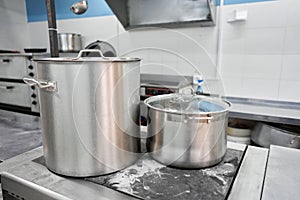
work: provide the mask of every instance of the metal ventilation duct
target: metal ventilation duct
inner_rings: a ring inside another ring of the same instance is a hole
[[[121,0],[105,0],[126,30],[129,29],[140,27],[150,26],[155,27],[168,27],[191,26],[211,26],[215,25],[216,11],[216,0]]]

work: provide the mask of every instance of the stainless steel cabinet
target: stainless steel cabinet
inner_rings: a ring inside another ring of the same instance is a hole
[[[1,56],[0,59],[0,78],[19,79],[27,76],[26,57],[22,56]]]

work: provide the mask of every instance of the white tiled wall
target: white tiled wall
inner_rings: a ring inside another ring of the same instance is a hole
[[[28,47],[30,44],[28,35],[29,35],[26,17],[25,1],[15,0],[1,0],[0,3],[0,49],[6,49],[23,50],[24,47]]]
[[[78,33],[82,35],[83,41],[83,46],[87,46],[86,45],[97,40],[108,40],[112,37],[115,37],[117,34],[117,19],[113,16],[106,16],[102,17],[84,18],[66,20],[58,20],[57,23],[58,33]],[[48,23],[45,21],[41,22],[27,23],[30,31],[30,41],[32,46],[37,47],[49,47],[48,28],[47,29]]]
[[[96,40],[106,40],[113,44],[120,55],[143,57],[141,69],[142,73],[167,74],[191,75],[197,72],[203,74],[205,79],[209,80],[207,84],[210,91],[215,89],[221,93],[224,86],[226,95],[232,96],[269,99],[300,102],[300,78],[300,1],[292,0],[278,0],[258,3],[253,3],[221,6],[222,18],[215,27],[203,27],[167,29],[150,28],[130,31],[125,31],[116,18],[111,16],[63,20],[58,21],[58,32],[72,32],[81,33],[84,38],[84,46]],[[32,47],[48,46],[47,22],[28,23],[30,43]],[[19,17],[11,18],[17,26],[7,27],[18,35],[27,33],[26,26],[22,32],[20,27],[24,26],[25,10],[3,9],[10,2],[17,2],[5,0],[0,2],[1,16],[9,16],[17,12]],[[248,10],[248,17],[247,21],[230,23],[226,21],[232,18],[235,10]],[[29,45],[18,37],[14,42],[1,41],[5,47]],[[218,46],[221,47],[219,73],[216,75]],[[221,80],[212,86],[211,78],[220,76]],[[0,35],[7,34],[1,27]],[[218,43],[219,32],[222,40]],[[0,18],[1,25],[4,18]],[[6,25],[8,20],[4,20]]]
[[[125,31],[123,27],[119,26],[118,51],[120,55],[135,56],[139,56],[143,58],[141,72],[145,73],[172,74],[177,75],[188,75],[193,74],[198,71],[198,72],[209,78],[215,76],[216,64],[217,40],[216,27],[202,28],[169,29],[154,28],[137,30]]]
[[[296,91],[300,88],[300,59],[300,14],[298,14],[300,9],[300,2],[291,0],[281,0],[259,3],[242,4],[226,6],[222,7],[223,14],[222,23],[222,59],[221,74],[224,84],[226,95],[232,96],[256,98],[290,101],[300,101],[300,92]],[[241,22],[228,23],[227,20],[231,18],[235,10],[248,10],[248,20]]]
[[[120,56],[142,57],[141,70],[142,73],[162,74],[185,75],[190,75],[196,72],[201,74],[206,78],[214,77],[216,72],[216,60],[217,48],[218,26],[214,27],[200,28],[179,28],[173,29],[151,28],[143,28],[134,30],[126,31],[118,21],[115,16],[107,16],[103,17],[98,17],[77,19],[65,20],[60,20],[57,22],[58,26],[58,32],[73,32],[82,34],[84,41],[84,46],[96,40],[104,40],[110,42],[117,50]],[[31,34],[31,42],[32,46],[49,46],[47,27],[47,22],[36,22],[34,23],[29,23],[29,27]]]

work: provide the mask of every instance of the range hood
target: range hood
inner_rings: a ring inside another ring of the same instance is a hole
[[[141,27],[171,27],[194,26],[215,26],[216,10],[216,0],[105,0],[110,7],[125,29],[131,29]]]

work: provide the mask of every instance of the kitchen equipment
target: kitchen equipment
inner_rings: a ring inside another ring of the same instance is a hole
[[[4,199],[61,199],[85,199],[89,200],[98,199],[123,200],[144,199],[154,199],[158,200],[167,199],[175,199],[173,200],[186,199],[225,200],[229,195],[239,193],[240,195],[240,189],[244,192],[243,195],[250,191],[256,191],[254,196],[260,196],[261,190],[254,190],[247,185],[243,188],[231,189],[235,185],[246,179],[255,181],[250,183],[256,187],[260,187],[259,183],[265,172],[260,170],[262,167],[265,171],[265,165],[258,159],[248,159],[247,155],[251,156],[251,148],[238,148],[239,144],[230,146],[230,142],[225,157],[221,163],[209,169],[191,170],[185,170],[170,168],[154,161],[148,154],[144,154],[137,162],[123,170],[111,174],[75,180],[71,178],[56,175],[47,170],[44,160],[42,149],[38,148],[8,161],[4,161],[0,166],[1,181]],[[243,163],[250,161],[256,169],[248,169]],[[244,176],[240,177],[239,174],[245,171]],[[253,152],[257,154],[261,155],[261,152]],[[262,151],[266,149],[256,148]]]
[[[24,48],[24,52],[27,53],[45,53],[47,50],[47,48]]]
[[[35,87],[27,87],[24,83],[22,79],[27,76],[32,77],[36,77],[36,67],[34,63],[32,63],[32,57],[36,57],[30,54],[26,55],[17,53],[5,53],[0,55],[0,108],[6,110],[19,112],[29,114],[38,115],[39,109],[39,101],[37,97],[38,94]]]
[[[105,57],[116,57],[117,55],[116,51],[113,46],[109,43],[104,41],[97,40],[97,41],[91,43],[84,48],[87,49],[96,49],[101,50],[101,51]],[[86,56],[93,57],[99,56],[100,55],[96,52],[87,52],[89,53],[84,53],[83,56],[86,57]]]
[[[251,129],[246,128],[242,128],[228,127],[227,130],[228,135],[239,137],[250,137],[251,133]]]
[[[84,1],[77,2],[72,5],[70,9],[71,9],[74,14],[79,14],[77,15],[85,13],[88,8],[88,1],[86,0],[82,0]]]
[[[235,136],[227,135],[227,140],[231,142],[243,144],[250,145],[251,141],[251,139],[249,135],[248,137],[246,136],[247,137]]]
[[[166,95],[160,95],[148,98],[144,101],[148,108],[148,128],[147,149],[152,157],[156,160],[166,165],[183,168],[200,168],[214,165],[221,161],[226,151],[226,132],[228,117],[228,110],[231,106],[229,102],[220,99],[197,95],[170,94]]]
[[[0,54],[9,54],[16,53],[20,53],[20,51],[16,50],[6,50],[0,49]]]
[[[227,131],[228,135],[232,136],[241,137],[250,137],[251,133],[251,131],[254,127],[257,124],[255,123],[257,122],[248,120],[242,119],[230,118],[229,121]]]
[[[251,140],[256,144],[260,146],[268,148],[272,145],[284,146],[287,147],[300,149],[300,129],[298,126],[288,125],[269,123],[265,123],[259,122],[255,127],[251,135]]]
[[[176,93],[180,93],[187,88],[191,88],[190,87],[192,83],[191,77],[183,76],[168,75],[148,74],[142,74],[141,77],[141,97],[145,99],[146,98],[152,96],[166,94]]]
[[[70,33],[59,33],[58,36],[58,46],[59,52],[79,52],[81,49],[82,51],[82,39],[80,34]]]
[[[141,84],[140,88],[141,92],[140,91],[141,97],[141,125],[146,127],[147,123],[147,106],[143,103],[145,102],[142,101],[151,96],[161,95],[163,94],[180,93],[187,88],[190,88],[192,84],[192,77],[188,76],[165,75],[154,74],[141,74]]]
[[[131,29],[139,27],[168,27],[191,26],[214,26],[216,19],[216,0],[150,0],[125,0],[121,1],[117,0],[106,0],[106,2],[125,29]]]
[[[140,98],[139,93],[140,71],[139,64],[141,59],[135,58],[120,58],[116,57],[112,58],[103,57],[102,53],[98,50],[81,50],[77,58],[52,58],[40,59],[34,60],[38,63],[37,68],[38,76],[37,80],[25,78],[24,80],[28,85],[39,87],[40,95],[44,154],[47,166],[50,170],[62,175],[78,177],[92,176],[104,174],[113,172],[129,166],[137,160],[139,156],[140,147],[139,106]],[[81,57],[83,52],[98,52],[102,57]]]

